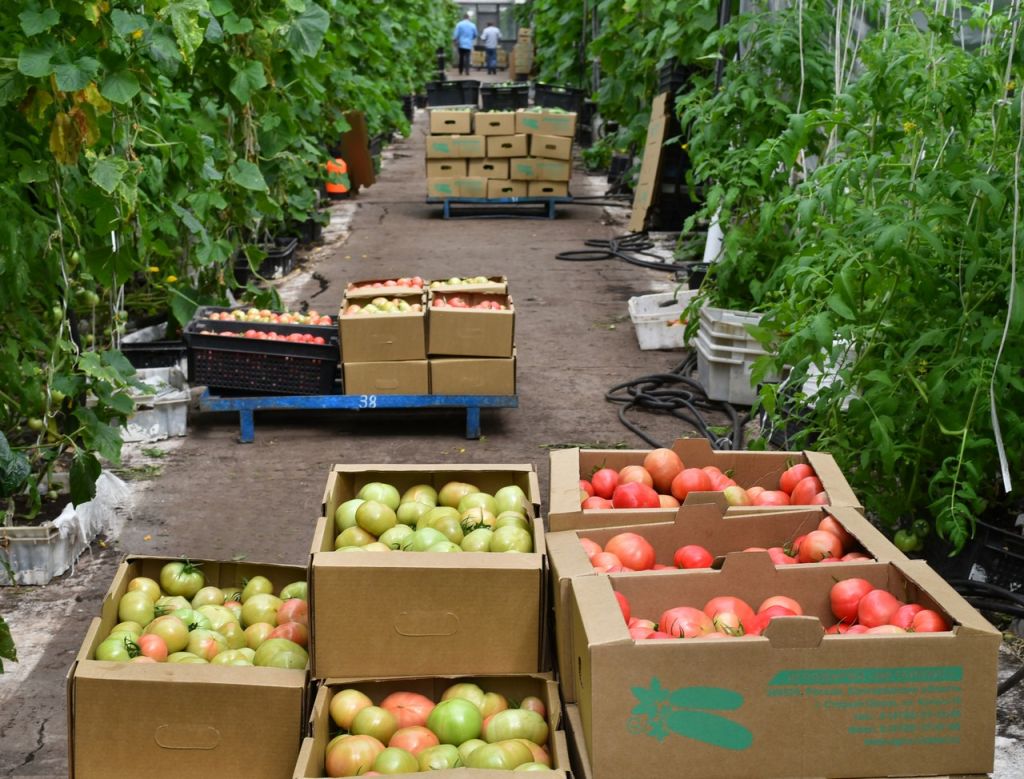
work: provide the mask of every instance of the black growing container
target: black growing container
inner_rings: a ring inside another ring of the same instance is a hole
[[[432,107],[454,105],[477,105],[480,81],[459,80],[461,81],[435,81],[426,83],[427,99],[427,105]]]
[[[528,107],[529,101],[529,84],[515,85],[495,85],[485,84],[480,87],[480,94],[483,111],[498,110],[515,110]]]
[[[534,86],[534,105],[547,108],[558,108],[578,114],[581,113],[585,94],[583,89],[542,83],[538,82]]]
[[[926,540],[925,556],[931,566],[947,579],[969,579],[975,565],[984,572],[986,582],[1015,592],[1024,592],[1024,537],[1021,533],[978,520],[976,524],[974,537],[967,542],[960,554],[953,557],[948,557],[949,547],[939,540],[933,531]]]
[[[263,278],[272,279],[278,279],[289,273],[294,267],[296,249],[298,245],[298,239],[293,236],[275,238],[273,244],[261,244],[260,248],[268,254],[261,263],[258,269],[258,275]],[[242,251],[235,256],[234,267],[235,280],[239,284],[245,284],[253,278],[248,260]]]
[[[187,346],[183,340],[159,340],[148,342],[121,342],[120,350],[132,366],[137,369],[170,367],[178,365],[182,358],[186,358]]]
[[[304,221],[294,223],[291,227],[295,232],[299,246],[308,246],[316,243],[320,241],[322,236],[323,225],[316,219],[312,217]]]

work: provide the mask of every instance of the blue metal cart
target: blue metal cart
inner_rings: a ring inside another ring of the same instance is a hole
[[[518,197],[493,199],[460,197],[448,198],[427,197],[427,204],[441,204],[443,208],[443,218],[539,218],[554,219],[556,215],[556,205],[560,203],[572,203],[572,197]],[[452,205],[465,205],[476,213],[452,214]],[[527,210],[532,207],[536,213]]]
[[[240,443],[251,443],[255,436],[254,412],[258,410],[321,410],[338,409],[360,411],[379,409],[466,408],[466,439],[477,439],[481,436],[480,413],[482,408],[509,408],[518,407],[518,396],[431,395],[316,395],[270,396],[253,396],[239,397],[211,395],[207,388],[200,397],[200,410],[215,412],[237,412],[239,416],[240,433],[239,438]]]

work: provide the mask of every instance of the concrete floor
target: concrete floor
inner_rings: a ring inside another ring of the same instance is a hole
[[[617,262],[575,264],[555,260],[556,252],[582,248],[583,240],[623,234],[626,212],[582,205],[560,206],[556,220],[442,220],[439,206],[426,206],[423,155],[425,114],[419,111],[412,136],[388,150],[379,183],[335,207],[326,245],[309,254],[301,269],[281,284],[282,295],[292,307],[304,300],[325,313],[336,310],[347,280],[417,274],[430,278],[458,275],[507,275],[517,308],[519,408],[484,412],[482,438],[465,440],[463,415],[443,412],[375,412],[267,413],[257,416],[255,443],[241,446],[235,416],[190,413],[188,437],[150,447],[131,447],[122,475],[131,478],[136,497],[133,515],[81,558],[74,572],[40,588],[0,588],[0,611],[11,625],[20,658],[0,676],[0,775],[11,777],[67,776],[67,730],[64,678],[121,557],[127,553],[305,564],[328,469],[334,463],[382,462],[535,463],[546,496],[549,446],[571,443],[641,448],[645,445],[617,421],[617,408],[605,402],[604,393],[612,384],[645,374],[669,370],[681,360],[680,352],[641,352],[625,310],[629,296],[668,289],[668,274]],[[1024,776],[1018,701],[1001,715],[999,778]],[[641,418],[652,436],[664,442],[693,432],[673,418]],[[603,193],[602,181],[577,172],[571,188],[575,195]],[[314,271],[329,284],[322,293]]]

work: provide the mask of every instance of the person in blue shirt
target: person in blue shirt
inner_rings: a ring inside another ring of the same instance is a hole
[[[497,26],[492,22],[485,27],[480,36],[480,40],[485,49],[487,74],[497,74],[497,53],[498,47],[501,41],[501,34]]]
[[[453,35],[453,41],[458,50],[459,56],[458,70],[460,75],[470,75],[470,58],[474,43],[478,36],[477,28],[471,20],[471,14],[467,12],[464,18],[456,25]]]

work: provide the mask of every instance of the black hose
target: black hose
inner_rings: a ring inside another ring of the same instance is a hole
[[[589,262],[617,259],[642,267],[668,272],[678,272],[682,267],[678,264],[644,260],[634,255],[659,256],[649,250],[654,248],[654,242],[648,238],[646,232],[637,232],[606,240],[602,239],[585,240],[584,245],[595,248],[591,250],[570,251],[557,254],[556,259],[564,261]]]
[[[953,579],[948,582],[971,606],[979,610],[997,613],[1024,620],[1024,593],[1011,591],[999,586],[985,582],[969,579]],[[1024,678],[1024,666],[1020,666],[1013,674],[998,685],[997,695],[1001,695],[1018,685]]]
[[[670,372],[646,375],[615,385],[604,395],[607,401],[619,405],[618,416],[622,424],[652,447],[659,448],[663,445],[652,438],[627,418],[627,412],[636,409],[658,413],[667,413],[690,425],[702,435],[710,440],[715,449],[741,449],[743,444],[743,426],[746,420],[746,414],[741,416],[731,404],[719,401],[710,400],[701,384],[690,375],[697,364],[692,354]],[[732,430],[730,436],[721,436],[712,431],[704,417],[704,411],[725,412],[731,418]]]

